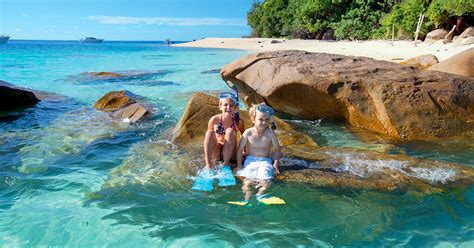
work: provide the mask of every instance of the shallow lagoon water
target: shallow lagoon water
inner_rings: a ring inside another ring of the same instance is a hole
[[[142,245],[173,247],[190,246],[230,247],[279,246],[389,246],[474,247],[474,187],[427,195],[415,191],[390,193],[364,190],[335,189],[276,182],[271,189],[271,193],[285,199],[288,204],[281,206],[263,206],[252,200],[251,206],[239,207],[225,204],[229,201],[242,198],[239,187],[219,188],[210,193],[190,191],[193,175],[183,174],[176,161],[188,158],[179,149],[166,141],[163,134],[178,121],[189,98],[196,91],[225,90],[226,86],[215,70],[245,54],[245,51],[229,50],[178,48],[147,42],[105,42],[101,44],[83,44],[67,41],[13,41],[0,45],[0,79],[20,86],[57,93],[67,97],[40,102],[36,107],[11,113],[2,113],[0,127],[0,245],[5,246],[115,246],[134,247]],[[397,143],[373,133],[322,120],[316,121],[291,120],[297,129],[311,135],[320,145],[365,149],[474,166],[474,147],[467,141]],[[104,114],[91,109],[92,104],[108,91],[126,89],[147,98],[155,107],[155,115],[136,125],[111,123]],[[84,72],[132,72],[132,76],[122,80],[89,80]],[[136,76],[133,72],[151,72]],[[203,161],[188,161],[198,165]]]

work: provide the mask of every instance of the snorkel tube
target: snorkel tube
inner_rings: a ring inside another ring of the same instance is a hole
[[[238,91],[235,85],[234,85],[230,88],[232,88],[237,99],[236,106],[233,118],[234,118],[234,122],[239,123],[240,119],[240,115],[238,111],[239,107],[239,102]]]

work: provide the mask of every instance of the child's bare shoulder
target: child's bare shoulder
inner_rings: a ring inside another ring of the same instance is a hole
[[[273,130],[267,129],[266,128],[265,135],[265,136],[269,137],[273,137],[277,135],[276,134]]]
[[[242,135],[245,137],[251,136],[253,132],[253,129],[252,131],[253,128],[249,128],[247,129],[246,129]]]
[[[218,121],[219,120],[221,119],[219,117],[221,116],[218,114],[213,116],[212,116],[209,121],[209,122],[213,122],[213,123]]]

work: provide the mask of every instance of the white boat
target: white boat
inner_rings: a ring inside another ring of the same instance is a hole
[[[4,35],[0,35],[0,43],[7,43],[10,38],[9,36]]]
[[[92,37],[87,37],[85,38],[80,40],[81,43],[100,43],[104,40],[103,39],[99,39]]]

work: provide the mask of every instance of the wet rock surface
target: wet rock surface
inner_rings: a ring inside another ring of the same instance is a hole
[[[34,105],[40,101],[32,91],[14,85],[1,80],[0,81],[0,111],[5,111],[29,107]]]
[[[374,60],[369,58],[289,50],[253,54],[245,56],[223,67],[220,74],[226,82],[237,87],[246,104],[265,102],[278,111],[302,118],[312,120],[324,118],[342,120],[354,126],[363,128],[386,134],[397,139],[435,139],[459,135],[474,129],[474,80],[467,77],[432,71],[424,71],[390,62]]]
[[[401,155],[391,155],[363,150],[323,147],[318,146],[311,138],[292,129],[289,124],[276,117],[278,127],[276,131],[279,139],[283,146],[284,157],[280,163],[280,170],[282,174],[275,179],[285,182],[310,184],[317,186],[339,188],[364,189],[387,191],[406,191],[413,190],[427,193],[440,192],[455,187],[464,187],[472,184],[474,177],[474,170],[468,167],[444,162],[417,159]],[[153,156],[157,159],[174,154],[175,169],[182,173],[195,175],[197,170],[203,167],[204,163],[203,158],[202,143],[209,118],[213,115],[219,113],[217,97],[202,93],[197,93],[192,96],[180,121],[168,136],[173,142],[165,145],[173,149],[158,149],[163,145],[153,144],[145,145],[156,148],[144,148],[140,150],[155,150],[148,156]],[[251,125],[246,112],[241,110],[241,115],[247,128]]]
[[[95,103],[94,108],[106,112],[110,112],[113,119],[117,120],[121,120],[125,122],[129,122],[134,123],[138,121],[143,117],[152,112],[152,108],[148,105],[138,96],[129,91],[122,90],[124,91],[114,91],[108,93],[102,97]]]

